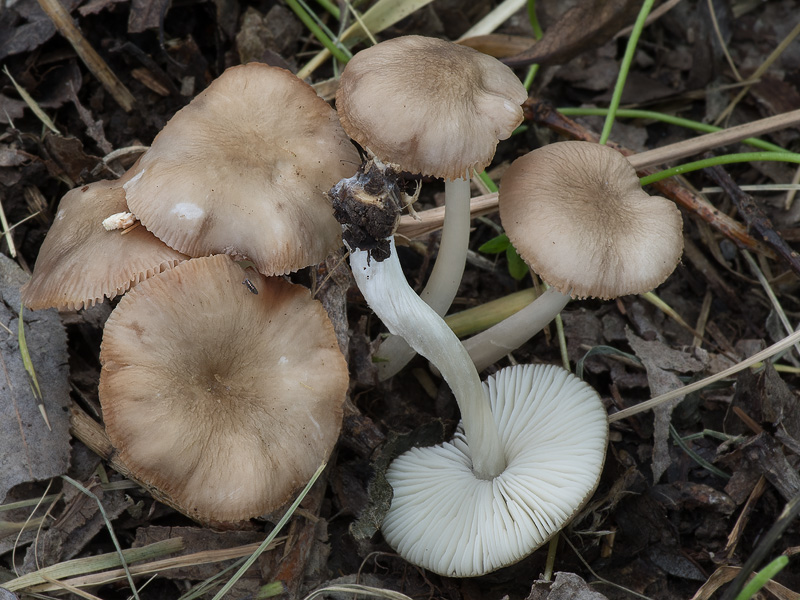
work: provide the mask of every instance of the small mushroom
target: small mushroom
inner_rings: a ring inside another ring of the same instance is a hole
[[[451,180],[469,177],[473,170],[481,170],[489,164],[494,155],[498,140],[506,139],[523,119],[521,104],[527,97],[526,91],[513,71],[496,59],[470,48],[440,39],[410,35],[387,40],[357,53],[348,63],[342,74],[336,105],[344,130],[356,141],[396,171],[404,171]]]
[[[421,295],[441,316],[446,312],[455,296],[463,273],[469,237],[469,177],[474,169],[481,170],[492,160],[499,139],[506,139],[523,119],[521,104],[527,97],[527,92],[511,69],[494,58],[469,48],[439,39],[417,36],[405,36],[382,42],[356,54],[343,71],[336,103],[344,131],[391,169],[444,178],[446,193],[446,215],[439,252],[429,280]],[[401,338],[389,337],[380,348],[379,376],[384,380],[399,371],[414,355]]]
[[[160,499],[201,523],[221,525],[236,523],[281,507],[306,483],[322,461],[326,460],[337,440],[348,383],[347,365],[339,349],[332,325],[320,303],[312,299],[308,290],[279,278],[264,278],[256,274],[247,274],[226,255],[188,260],[174,269],[140,284],[124,297],[108,319],[102,343],[99,393],[107,433],[121,460],[141,483]]]
[[[556,316],[571,298],[597,297],[604,299],[646,292],[661,284],[676,267],[683,250],[682,218],[674,202],[644,192],[634,169],[621,153],[606,146],[587,142],[565,141],[544,146],[517,159],[503,175],[499,195],[500,218],[509,238],[525,261],[551,288],[540,298],[499,324],[463,342],[480,371],[528,340]]]
[[[391,463],[385,476],[395,492],[382,526],[384,539],[408,561],[445,576],[467,577],[482,575],[519,561],[544,543],[567,524],[593,493],[599,480],[605,457],[608,433],[607,417],[599,395],[588,385],[562,368],[551,365],[518,365],[503,369],[489,378],[483,385],[499,434],[506,463],[505,469],[494,478],[478,478],[472,470],[473,454],[461,429],[452,441],[432,447],[415,448],[401,455]]]
[[[388,237],[389,256],[379,261],[366,250],[351,247],[350,261],[355,281],[370,306],[392,333],[402,336],[414,350],[432,362],[452,389],[461,413],[460,431],[452,442],[431,448],[415,449],[396,458],[386,475],[395,493],[384,523],[384,538],[408,561],[448,576],[477,576],[510,564],[532,552],[565,524],[595,489],[604,461],[608,424],[599,396],[587,385],[562,370],[553,367],[507,370],[483,387],[470,357],[446,323],[408,286],[395,252],[393,237]],[[568,388],[563,398],[556,392],[561,386]]]
[[[43,243],[36,261],[31,279],[20,289],[24,305],[33,310],[55,307],[60,309],[77,310],[116,297],[141,281],[176,265],[188,257],[167,246],[142,226],[126,232],[105,230],[101,223],[106,217],[126,210],[124,180],[116,181],[99,181],[69,191],[61,200],[53,223]]]
[[[535,389],[525,370],[509,371],[483,387],[471,358],[445,321],[409,287],[399,262],[391,232],[364,229],[359,222],[363,210],[336,210],[345,232],[355,227],[355,233],[344,235],[354,279],[367,302],[391,333],[403,337],[414,350],[432,362],[452,389],[461,413],[461,430],[452,443],[404,454],[393,463],[387,475],[395,494],[385,522],[387,541],[407,560],[447,575],[469,576],[485,573],[520,559],[557,531],[594,489],[602,467],[607,435],[607,419],[598,395],[572,375],[559,375],[557,370],[533,371],[532,377],[545,383]],[[564,465],[571,446],[587,456],[588,472],[582,473],[577,465]],[[570,489],[570,493],[550,506],[543,501],[556,488]],[[536,460],[554,460],[555,470],[543,466],[544,480],[538,481],[535,471]],[[382,190],[372,189],[368,207],[375,209],[373,198],[392,198],[392,187]],[[553,446],[553,455],[543,448],[564,430],[571,433]],[[388,224],[396,211],[393,201],[383,202]],[[356,177],[336,185],[360,190],[360,179]],[[557,400],[555,391],[563,383],[570,399]],[[566,408],[562,411],[553,411],[560,401]],[[584,414],[588,424],[577,425]],[[585,444],[575,439],[576,435],[589,441]],[[528,435],[529,428],[538,434],[533,438]],[[341,188],[334,192],[341,199]]]
[[[341,179],[354,173],[360,161],[356,150],[342,130],[335,112],[310,86],[286,70],[254,62],[230,68],[170,120],[132,170],[125,188],[130,209],[162,241],[191,257],[222,253],[253,262],[261,274],[282,275],[321,261],[341,245],[340,231],[324,192]]]

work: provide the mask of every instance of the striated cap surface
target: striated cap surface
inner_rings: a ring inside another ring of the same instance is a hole
[[[518,158],[504,174],[500,185],[499,204],[501,220],[507,234],[521,256],[542,279],[559,291],[579,298],[592,297],[606,299],[649,291],[663,282],[676,267],[683,250],[682,223],[680,212],[673,202],[661,197],[649,195],[642,189],[634,169],[620,153],[606,146],[593,143],[568,141],[547,145]]]
[[[382,42],[356,54],[347,65],[342,75],[336,104],[344,130],[361,145],[370,149],[380,160],[400,170],[453,180],[489,165],[499,140],[506,139],[523,120],[521,105],[527,97],[527,92],[511,69],[494,58],[458,44],[421,36],[405,36]]]
[[[188,260],[174,269],[141,284],[123,298],[106,323],[100,356],[102,365],[99,392],[107,432],[121,459],[139,481],[155,491],[157,497],[204,524],[237,522],[280,508],[308,481],[322,461],[327,459],[338,437],[349,374],[327,314],[306,288],[275,278],[247,275],[257,294],[244,284],[245,272],[226,255]]]
[[[283,274],[320,262],[341,244],[341,232],[324,192],[339,180],[353,174],[361,161],[357,152],[342,130],[335,112],[312,88],[287,70],[256,63],[229,68],[188,105],[174,115],[134,167],[125,188],[129,207],[148,229],[167,244],[192,257],[223,253],[252,261],[260,272],[269,275]]]
[[[118,230],[106,231],[102,225],[103,220],[113,214],[128,210],[122,181],[98,181],[69,191],[61,200],[53,223],[41,248],[30,280],[20,289],[24,305],[33,310],[54,307],[60,309],[77,310],[119,295],[141,281],[176,265],[187,257],[164,244],[143,227],[136,227],[125,233]]]

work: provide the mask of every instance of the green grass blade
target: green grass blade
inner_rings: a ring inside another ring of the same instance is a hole
[[[433,0],[380,0],[362,15],[361,22],[371,33],[376,34],[393,25],[417,10],[429,4]],[[368,37],[360,23],[356,22],[346,29],[341,36],[339,42],[350,48]],[[297,76],[304,79],[312,74],[330,56],[330,52],[326,49],[318,54],[302,68],[298,71]]]
[[[20,353],[24,367],[30,378],[32,391],[36,399],[40,413],[48,429],[52,431],[52,429],[46,409],[43,403],[43,398],[36,374],[27,345],[24,330],[23,312],[24,308],[20,305],[18,324],[18,342]]]
[[[800,164],[800,154],[787,152],[752,152],[748,153],[737,153],[717,156],[687,163],[640,178],[640,184],[644,186],[677,175],[683,174],[712,166],[745,162],[765,161],[786,162]]]
[[[297,0],[286,0],[286,3],[309,30],[326,49],[338,60],[343,63],[348,63],[350,56],[335,43],[331,39],[308,12],[303,8]]]
[[[771,579],[785,567],[789,564],[789,560],[788,556],[782,555],[776,558],[755,575],[741,591],[736,597],[736,600],[749,600],[754,597],[759,590]]]
[[[120,545],[100,499],[92,492],[70,477],[62,474],[63,479],[75,487],[84,494],[95,500],[105,523],[120,560],[121,565],[125,572],[133,595],[136,600],[140,600],[139,596],[122,549]]]
[[[258,548],[242,565],[230,580],[217,593],[212,600],[221,600],[225,595],[235,584],[266,549],[274,539],[282,528],[286,524],[326,467],[326,463],[323,462],[298,496],[280,520]]]
[[[693,120],[655,111],[636,109],[617,109],[616,116],[623,118],[633,118],[654,120],[705,133],[711,133],[720,131],[724,128]],[[557,110],[566,116],[607,116],[610,109],[604,108],[563,107]],[[780,152],[787,152],[783,147],[753,137],[742,140],[742,143],[767,151]]]
[[[630,36],[623,59],[620,66],[620,70],[610,103],[609,110],[599,141],[600,144],[605,144],[609,138],[614,121],[616,112],[619,106],[623,90],[640,35],[644,27],[645,21],[654,3],[654,0],[645,0],[642,5]]]

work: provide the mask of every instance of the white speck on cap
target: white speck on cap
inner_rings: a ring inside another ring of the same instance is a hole
[[[196,204],[187,202],[180,202],[174,206],[174,207],[170,212],[179,218],[182,219],[194,220],[202,218],[205,214],[204,210]]]

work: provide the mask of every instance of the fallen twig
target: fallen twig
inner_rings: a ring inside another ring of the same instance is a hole
[[[786,262],[795,274],[800,275],[800,260],[796,253],[786,242],[775,229],[771,221],[756,203],[752,196],[743,191],[721,166],[714,166],[705,170],[717,184],[723,188],[736,206],[738,211],[750,230],[755,232],[766,244],[775,251],[776,255]]]
[[[38,0],[40,6],[52,21],[58,30],[71,44],[82,61],[126,112],[131,112],[135,103],[135,99],[133,95],[119,79],[105,62],[86,40],[74,24],[69,14],[58,0]]]

